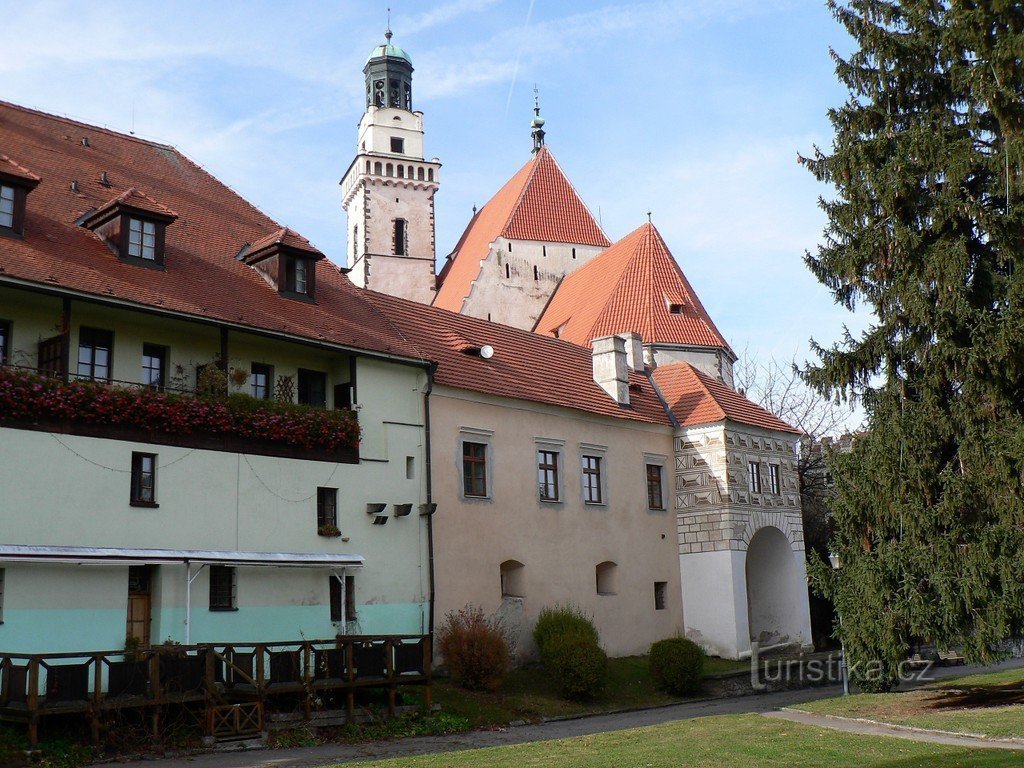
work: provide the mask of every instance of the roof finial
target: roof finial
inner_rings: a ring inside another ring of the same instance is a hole
[[[533,154],[538,153],[544,144],[545,131],[542,129],[545,123],[544,119],[540,116],[539,97],[539,92],[535,83],[534,88],[534,93],[535,105],[534,110],[535,116],[531,122],[531,135],[533,139]]]
[[[387,9],[387,26],[385,36],[388,45],[389,44],[393,34],[390,27],[391,10],[389,6]]]
[[[648,222],[651,223],[652,219],[652,214],[651,210],[648,210],[646,214],[648,219]]]

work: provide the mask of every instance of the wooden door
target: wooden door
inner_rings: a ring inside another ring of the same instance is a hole
[[[131,566],[129,570],[129,586],[126,633],[126,638],[136,638],[142,647],[148,647],[150,643],[151,615],[151,570],[149,566]]]

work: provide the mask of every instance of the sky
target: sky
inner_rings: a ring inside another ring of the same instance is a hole
[[[364,109],[362,68],[371,49],[383,40],[389,6],[394,39],[413,58],[413,107],[424,112],[426,154],[443,162],[436,207],[438,261],[452,250],[476,205],[481,206],[530,158],[533,87],[537,86],[549,147],[613,242],[643,224],[648,212],[717,325],[737,352],[763,359],[810,361],[809,338],[828,346],[841,336],[844,322],[857,333],[870,319],[839,308],[803,265],[804,252],[817,248],[825,222],[817,198],[830,195],[795,159],[832,143],[827,110],[845,101],[828,50],[849,51],[850,41],[821,0],[655,0],[647,2],[564,2],[560,0],[387,0],[280,1],[70,2],[0,0],[0,99],[174,145],[277,221],[302,233],[339,265],[345,263],[346,226],[338,183],[355,154],[357,125]]]

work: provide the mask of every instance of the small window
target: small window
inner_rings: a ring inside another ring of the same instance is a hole
[[[0,228],[14,229],[15,219],[15,201],[16,191],[14,187],[5,185],[0,185]]]
[[[537,451],[539,498],[543,501],[559,501],[558,465],[559,452],[541,449]]]
[[[405,219],[395,219],[393,231],[393,253],[396,255],[407,255],[407,228]]]
[[[226,566],[210,565],[209,570],[209,583],[210,587],[209,600],[209,611],[226,611],[237,610],[237,600],[236,567]]]
[[[397,165],[397,174],[398,178],[405,178],[405,166],[401,165]]]
[[[425,177],[424,171],[424,167],[419,167],[417,170],[417,178],[418,180],[423,181]]]
[[[353,246],[353,255],[358,256],[359,252],[358,231],[359,233],[358,225],[354,225],[353,228],[352,238]]]
[[[391,152],[400,154],[404,153],[404,138],[396,137],[391,137],[390,140]]]
[[[586,456],[582,456],[583,492],[585,503],[594,504],[600,504],[603,502],[601,469],[601,457],[597,456]]]
[[[298,373],[298,403],[320,408],[326,408],[326,373],[317,371],[308,370],[299,368]]]
[[[149,261],[157,261],[157,226],[155,222],[136,218],[128,217],[128,226],[127,255]]]
[[[525,597],[525,592],[524,584],[525,576],[525,568],[523,563],[515,560],[508,560],[500,564],[500,584],[502,597]]]
[[[428,181],[434,181],[434,171],[431,167],[429,170],[428,168]]]
[[[505,273],[506,279],[510,279],[510,265],[506,263],[505,268]]]
[[[79,333],[79,350],[77,375],[81,378],[104,381],[110,381],[111,375],[113,336],[113,331],[82,327]]]
[[[486,444],[463,441],[463,450],[464,495],[468,497],[486,497],[487,493],[486,460]]]
[[[312,273],[314,268],[311,261],[307,259],[289,256],[283,256],[285,273],[284,290],[293,293],[309,296],[313,295],[312,286],[313,280]]]
[[[132,455],[130,504],[138,506],[156,506],[155,491],[156,463],[157,458],[156,454],[133,452]]]
[[[411,456],[406,456],[406,477],[409,481],[415,479],[415,457]]]
[[[780,487],[780,469],[779,465],[769,464],[769,472],[770,492],[774,495],[780,495],[781,490]]]
[[[337,488],[321,487],[317,489],[317,523],[318,529],[328,526],[332,526],[337,527]]]
[[[508,242],[507,244],[509,253],[512,253],[513,249],[513,246],[511,242]]]
[[[575,247],[573,247],[571,251],[572,259],[576,260],[577,256],[577,252]]]
[[[374,169],[374,174],[379,176],[383,174],[383,167],[381,161],[375,162],[373,167]]]
[[[343,606],[342,583],[336,575],[332,574],[329,577],[329,600],[330,622],[341,622],[343,618]]]
[[[545,257],[547,256],[547,252],[546,245],[543,245],[542,248],[542,256]]]
[[[681,315],[683,312],[683,304],[673,303],[669,305],[669,310],[670,314]]]
[[[394,165],[388,162],[385,166],[385,175],[389,177],[394,176]]]
[[[0,365],[5,365],[9,363],[11,354],[11,325],[10,321],[0,320]]]
[[[663,466],[656,464],[646,464],[646,475],[648,502],[648,508],[655,510],[664,510],[663,487]]]
[[[616,572],[617,566],[615,562],[607,561],[597,565],[595,570],[596,580],[596,590],[599,595],[614,595],[616,592]]]
[[[533,278],[535,281],[539,280],[539,272],[538,268],[535,264],[533,267]]]
[[[748,479],[748,490],[752,493],[761,493],[761,483],[760,464],[755,461],[750,461],[748,465],[749,474]]]
[[[268,400],[271,396],[273,385],[273,370],[270,365],[259,363],[252,363],[250,377],[250,393],[252,397],[262,400]]]
[[[665,610],[666,606],[666,598],[667,582],[661,581],[656,581],[654,584],[654,596],[655,610]]]
[[[355,593],[354,584],[356,579],[351,575],[344,576],[345,585],[344,583],[345,622],[353,622],[357,620]]]
[[[166,378],[167,347],[150,344],[144,344],[142,354],[142,385],[161,392],[165,388]]]

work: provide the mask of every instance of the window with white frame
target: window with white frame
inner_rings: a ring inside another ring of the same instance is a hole
[[[780,476],[780,466],[775,464],[769,464],[769,482],[771,495],[780,495],[781,491]]]
[[[758,494],[762,492],[760,465],[758,461],[750,461],[748,464],[748,488],[749,492]]]
[[[538,479],[539,497],[541,501],[558,501],[560,497],[559,490],[559,451],[542,447],[537,452]]]
[[[583,454],[582,460],[583,499],[585,503],[592,504],[603,504],[602,479],[602,456]]]
[[[155,222],[132,217],[128,219],[128,229],[127,252],[128,256],[149,261],[157,261],[157,226]]]
[[[462,496],[466,499],[489,499],[492,491],[492,468],[491,438],[494,431],[472,427],[460,427],[457,445],[457,465],[461,478]]]

